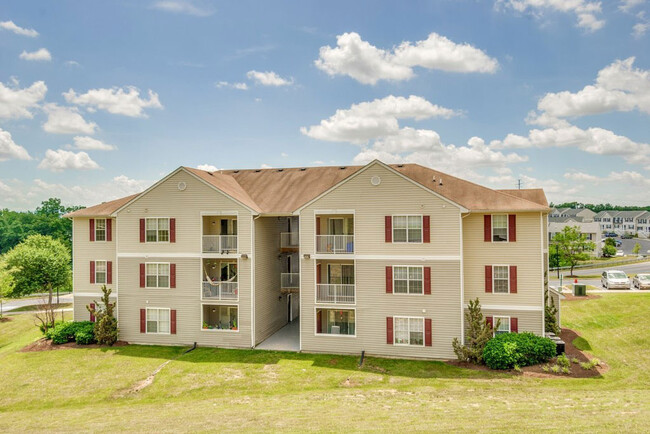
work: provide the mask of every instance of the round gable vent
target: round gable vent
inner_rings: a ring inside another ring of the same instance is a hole
[[[187,184],[186,183],[181,181],[182,182],[179,182],[177,186],[179,191],[183,191],[187,188]]]
[[[375,175],[376,176],[372,176],[370,182],[373,186],[377,186],[381,183],[381,179],[379,176]]]

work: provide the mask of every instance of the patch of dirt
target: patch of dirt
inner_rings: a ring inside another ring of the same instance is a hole
[[[0,318],[0,323],[7,322],[11,321],[11,318],[7,317],[8,316],[4,316]]]
[[[130,388],[118,392],[112,397],[118,398],[122,398],[129,395],[137,393],[149,386],[153,383],[155,376],[172,360],[167,360],[162,364],[155,370],[145,379],[138,382]]]
[[[346,380],[340,383],[340,386],[343,387],[356,387],[360,386],[360,383],[354,379],[352,380],[349,378],[346,379]]]
[[[104,345],[93,344],[85,345],[79,345],[74,342],[71,342],[63,344],[53,344],[51,340],[47,340],[44,338],[42,338],[30,344],[29,344],[20,350],[20,352],[34,352],[67,349],[99,348],[112,348]],[[123,341],[118,341],[111,347],[118,347],[128,345],[128,343]]]
[[[566,294],[562,294],[565,296],[565,300],[568,301],[581,301],[601,298],[601,295],[595,294],[589,294],[585,296],[575,296],[572,294],[568,293]]]

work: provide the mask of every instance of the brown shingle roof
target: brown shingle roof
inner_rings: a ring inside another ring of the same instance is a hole
[[[265,214],[287,214],[293,212],[360,170],[366,166],[333,166],[326,167],[244,170],[226,170],[211,172],[185,167],[186,170],[253,210]],[[416,164],[401,164],[389,166],[408,178],[430,190],[471,211],[549,211],[546,198],[542,189],[512,190],[495,190]],[[75,217],[109,215],[138,195],[131,196],[70,213],[65,217]]]

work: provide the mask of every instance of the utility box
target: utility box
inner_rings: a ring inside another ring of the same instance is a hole
[[[574,284],[573,286],[574,292],[574,296],[586,296],[586,285],[580,284]]]

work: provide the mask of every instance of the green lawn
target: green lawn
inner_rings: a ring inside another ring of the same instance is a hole
[[[563,303],[564,324],[582,333],[581,345],[612,367],[602,378],[583,379],[514,377],[509,375],[466,370],[436,362],[408,361],[368,358],[364,369],[357,369],[358,358],[352,357],[202,348],[182,356],[183,348],[144,346],[130,346],[107,349],[70,349],[36,353],[15,352],[37,336],[27,315],[15,316],[10,323],[0,323],[0,431],[137,430],[141,431],[312,430],[342,431],[379,429],[391,432],[404,429],[471,431],[517,430],[610,431],[645,431],[650,423],[650,315],[650,294],[608,294],[598,299]],[[175,358],[158,375],[152,385],[136,394],[124,393],[166,361]]]

